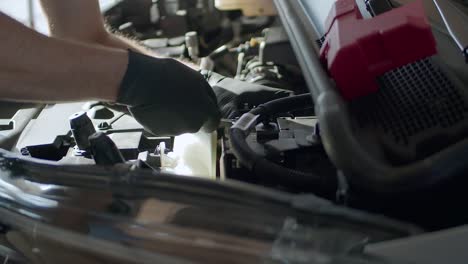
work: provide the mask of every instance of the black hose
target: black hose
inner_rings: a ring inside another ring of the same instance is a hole
[[[264,104],[254,109],[250,112],[251,114],[265,116],[294,111],[297,110],[301,110],[305,108],[309,107],[313,105],[311,93],[287,97],[274,100]]]
[[[325,190],[336,190],[337,182],[336,177],[327,177],[311,173],[306,173],[281,166],[262,157],[257,155],[249,146],[246,141],[247,134],[240,123],[244,121],[242,117],[230,130],[230,135],[231,143],[234,154],[241,164],[260,177],[271,182],[287,187],[302,190],[316,190],[322,192]],[[312,104],[311,94],[303,94],[305,95],[294,96],[275,100],[257,107],[245,115],[247,119],[256,116],[261,118],[265,116],[297,110],[306,108]]]

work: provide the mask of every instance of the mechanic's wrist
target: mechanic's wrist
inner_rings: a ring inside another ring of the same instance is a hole
[[[88,71],[101,72],[101,74],[96,78],[88,78],[87,80],[83,80],[83,85],[79,91],[75,93],[82,93],[84,98],[86,97],[93,100],[97,100],[105,102],[116,102],[119,94],[121,84],[128,66],[128,54],[125,50],[113,49],[108,51],[105,56],[100,56],[103,58],[92,58],[96,61],[89,61],[89,64],[86,66]]]

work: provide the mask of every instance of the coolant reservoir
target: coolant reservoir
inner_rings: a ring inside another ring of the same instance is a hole
[[[277,14],[277,12],[273,0],[215,0],[215,6],[220,10],[241,10],[245,16],[272,16]]]
[[[208,133],[200,132],[195,134],[186,134],[175,137],[173,152],[166,154],[163,149],[161,155],[162,170],[180,175],[193,176],[216,180],[217,135],[216,133]]]

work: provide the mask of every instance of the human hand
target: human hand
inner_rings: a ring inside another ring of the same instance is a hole
[[[129,65],[122,83],[117,103],[127,105],[130,112],[148,131],[158,135],[177,135],[185,133],[193,133],[198,131],[202,128],[206,131],[211,131],[217,128],[220,116],[215,94],[210,86],[200,73],[172,59],[155,58],[129,51]]]

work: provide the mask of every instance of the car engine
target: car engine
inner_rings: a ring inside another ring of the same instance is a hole
[[[438,45],[438,55],[425,58],[381,74],[378,78],[379,92],[353,101],[322,106],[331,98],[317,96],[319,88],[309,88],[317,80],[308,76],[313,67],[298,54],[300,36],[310,37],[285,25],[279,14],[297,3],[282,2],[281,10],[270,1],[259,1],[249,5],[232,5],[231,1],[191,0],[123,0],[107,8],[104,15],[111,31],[133,39],[156,54],[171,57],[198,65],[202,71],[218,73],[248,83],[289,90],[295,96],[258,105],[245,104],[241,112],[229,119],[223,119],[217,131],[210,134],[202,132],[171,137],[150,134],[121,107],[100,102],[83,102],[48,105],[1,103],[0,134],[9,140],[1,140],[1,147],[23,156],[53,162],[60,165],[84,165],[116,166],[129,163],[137,169],[204,178],[215,181],[238,181],[294,194],[313,194],[338,205],[381,215],[416,225],[428,231],[437,231],[467,225],[468,213],[465,207],[468,166],[464,160],[466,149],[461,147],[468,134],[468,105],[466,63],[443,28],[443,21],[431,22]],[[357,1],[362,17],[372,19],[399,7],[404,1]],[[310,8],[315,20],[324,20],[334,1],[317,1],[316,6]],[[309,52],[319,52],[327,37],[326,29],[316,28],[320,35],[314,38],[315,45]],[[361,149],[386,166],[386,171],[365,164]],[[416,171],[419,163],[440,165]],[[343,117],[330,114],[338,108],[347,114]],[[296,1],[308,9],[314,1]],[[454,1],[459,8],[466,11],[466,3]],[[339,127],[342,117],[349,130]],[[367,174],[380,175],[370,180]]]
[[[468,214],[461,214],[457,207],[452,213],[446,206],[442,206],[444,219],[437,219],[435,205],[446,199],[460,200],[463,194],[455,192],[454,186],[436,186],[436,192],[414,190],[405,196],[406,205],[401,205],[397,198],[362,191],[356,192],[349,186],[344,175],[329,158],[321,140],[320,123],[316,115],[312,100],[305,99],[299,107],[293,107],[269,114],[246,136],[245,142],[254,155],[265,159],[288,172],[301,172],[304,177],[282,177],[269,171],[256,172],[241,162],[232,147],[233,143],[229,131],[242,115],[229,120],[225,119],[216,133],[212,134],[199,133],[168,137],[149,134],[129,115],[117,107],[98,102],[71,103],[42,106],[29,106],[4,104],[2,133],[12,133],[11,128],[18,134],[18,140],[11,149],[25,156],[65,164],[82,164],[115,165],[119,163],[131,162],[140,168],[208,178],[215,180],[231,179],[296,193],[313,193],[341,204],[384,214],[431,228],[438,229],[464,223]],[[309,93],[300,65],[288,36],[278,17],[274,15],[263,16],[260,11],[253,16],[244,16],[242,9],[224,10],[226,6],[216,7],[213,1],[140,1],[123,1],[110,7],[105,13],[110,29],[119,34],[133,38],[155,53],[176,58],[201,65],[202,69],[211,70],[244,82],[291,90],[297,95]],[[349,105],[365,140],[383,140],[387,156],[396,164],[411,162],[440,149],[437,145],[411,138],[435,121],[406,112],[389,117],[390,108],[378,108],[384,98],[398,95],[386,94],[380,99],[367,98]],[[403,68],[380,77],[382,85],[401,85],[398,89],[417,89],[408,87],[414,71],[419,71],[435,83],[441,79],[449,85],[444,73],[436,69],[433,60],[426,60],[411,68]],[[465,109],[454,88],[447,88],[444,92],[453,97],[454,111],[460,110],[460,118],[448,117],[447,122],[456,122],[461,119]],[[390,128],[384,133],[372,123],[372,118],[385,120]],[[427,211],[422,210],[421,202],[427,205],[428,198],[433,201]],[[99,131],[103,136],[90,141],[88,137]],[[245,105],[244,114],[254,109],[257,105]],[[318,183],[313,180],[314,174],[327,179]],[[410,213],[416,205],[420,209],[415,216]],[[402,126],[418,126],[421,128],[396,127],[400,122]],[[429,88],[425,87],[418,93],[426,93]],[[411,147],[404,147],[400,142],[409,143]],[[408,82],[395,81],[396,76]],[[403,100],[398,97],[389,100]],[[420,149],[415,143],[425,147]],[[454,213],[458,217],[448,217]]]

